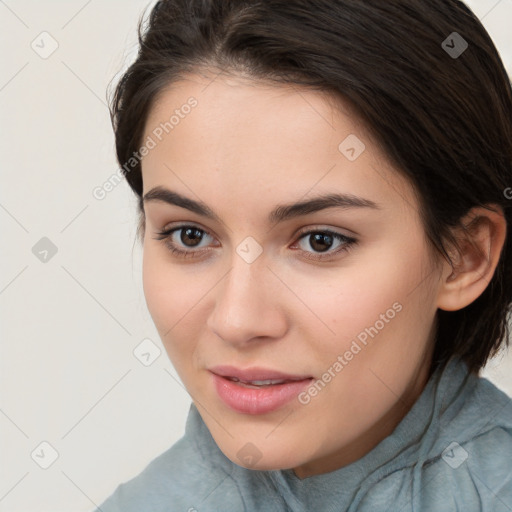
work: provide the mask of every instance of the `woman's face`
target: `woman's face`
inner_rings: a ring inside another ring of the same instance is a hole
[[[422,391],[429,376],[433,330],[440,273],[432,267],[413,189],[393,170],[353,115],[336,110],[325,95],[291,86],[270,86],[241,79],[190,75],[164,92],[151,110],[144,135],[143,190],[146,219],[143,252],[143,284],[148,307],[167,353],[221,451],[236,464],[253,469],[293,469],[300,478],[331,471],[360,458],[392,431]],[[243,385],[227,378],[237,376],[242,380],[260,383]],[[158,239],[160,231],[172,231],[165,239]],[[174,193],[155,194],[156,188]],[[280,383],[261,383],[270,379]]]

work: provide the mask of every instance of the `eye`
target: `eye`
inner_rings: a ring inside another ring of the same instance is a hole
[[[340,253],[348,251],[354,245],[358,242],[356,239],[331,230],[319,229],[300,233],[299,241],[294,245],[299,245],[304,253],[304,257],[308,259],[321,260],[334,257]],[[314,250],[313,254],[308,250],[308,246]],[[335,250],[331,250],[334,246]]]
[[[165,244],[173,254],[186,258],[193,257],[197,257],[197,252],[202,254],[210,250],[202,248],[200,244],[204,241],[205,237],[213,238],[208,232],[193,225],[183,225],[158,232],[155,238],[157,240],[163,240]],[[199,246],[200,250],[196,250]]]

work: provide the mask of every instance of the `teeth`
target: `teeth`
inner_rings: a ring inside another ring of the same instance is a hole
[[[252,381],[246,382],[246,383],[254,385],[273,385],[283,383],[287,381],[283,380],[254,380],[256,381]]]
[[[235,377],[230,377],[230,381],[231,380],[235,382],[239,382],[242,384],[246,384],[256,386],[266,386],[280,384],[288,381],[284,380],[262,380],[246,381],[242,381],[239,379]]]

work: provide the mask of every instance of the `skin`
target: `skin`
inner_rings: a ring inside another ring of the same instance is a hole
[[[221,219],[220,223],[183,208],[156,200],[144,203],[143,284],[148,308],[170,359],[220,449],[234,464],[246,465],[236,454],[248,441],[256,446],[262,457],[250,469],[292,469],[300,479],[338,469],[362,457],[393,431],[423,390],[430,374],[436,311],[460,309],[480,296],[493,275],[505,237],[504,217],[481,208],[472,212],[481,219],[473,230],[475,245],[467,243],[456,273],[445,260],[433,262],[418,212],[418,202],[412,187],[387,163],[386,158],[348,108],[338,109],[326,94],[286,85],[272,86],[244,78],[193,74],[165,89],[149,113],[144,138],[193,95],[199,104],[142,159],[144,194],[160,185],[208,205]],[[230,409],[217,395],[208,368],[224,363],[242,368],[260,366],[319,379],[346,352],[358,334],[373,325],[397,302],[403,307],[306,405],[294,400],[274,412],[260,415],[241,414]],[[291,203],[332,192],[349,193],[377,202],[380,208],[330,208],[272,225],[266,217],[278,204]],[[170,237],[180,249],[191,252],[212,249],[198,257],[185,259],[171,253],[164,240],[156,240],[157,232],[186,222],[205,231],[198,247],[178,230]],[[348,251],[334,254],[342,242],[333,241],[326,261],[307,259],[323,253],[309,236],[297,235],[300,229],[315,231],[331,230],[358,240]],[[367,149],[354,161],[349,161],[337,147],[351,133],[365,143]],[[254,238],[264,252],[249,264],[235,250],[248,235]]]

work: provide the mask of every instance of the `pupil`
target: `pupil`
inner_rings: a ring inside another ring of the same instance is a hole
[[[201,230],[194,228],[188,228],[186,229],[182,229],[181,234],[181,241],[186,245],[188,245],[186,240],[183,238],[186,237],[193,242],[190,246],[194,246],[200,243],[201,239]]]
[[[319,233],[311,235],[312,239],[311,245],[314,249],[319,251],[324,252],[330,248],[333,242],[333,237],[328,234],[324,234]],[[325,241],[327,244],[327,248],[325,245]],[[320,242],[319,246],[316,245]],[[324,242],[322,245],[322,239]]]

